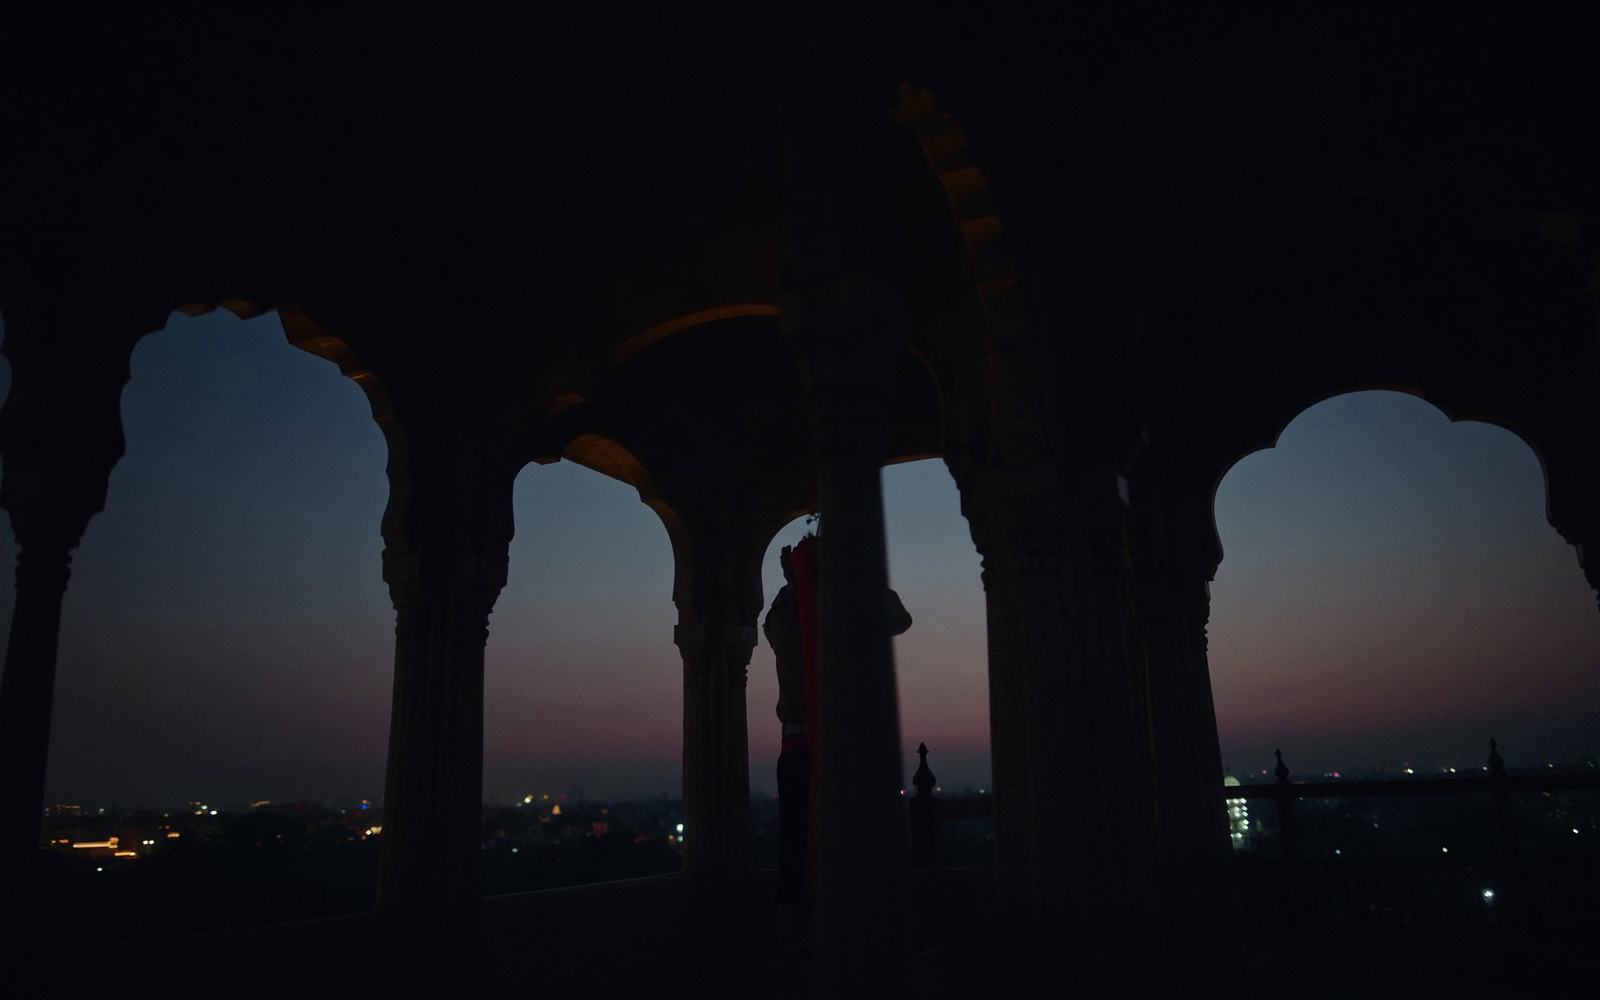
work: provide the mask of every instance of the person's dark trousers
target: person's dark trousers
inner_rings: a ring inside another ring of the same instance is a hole
[[[790,750],[781,752],[777,766],[779,806],[778,874],[774,901],[779,904],[803,901],[808,898],[807,885],[809,783],[809,753],[805,750]]]

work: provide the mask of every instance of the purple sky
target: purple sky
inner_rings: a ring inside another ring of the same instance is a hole
[[[384,444],[359,390],[327,363],[288,347],[274,316],[243,322],[224,315],[177,317],[139,346],[123,404],[129,450],[76,557],[64,617],[48,794],[52,802],[133,805],[381,795],[394,618],[380,574],[378,521],[386,499]],[[1213,588],[1211,660],[1225,760],[1237,773],[1269,766],[1276,745],[1299,774],[1380,763],[1478,764],[1493,734],[1512,763],[1600,754],[1600,617],[1571,551],[1544,522],[1538,461],[1514,435],[1484,424],[1452,424],[1426,403],[1392,393],[1363,393],[1326,402],[1296,419],[1277,448],[1245,458],[1221,485],[1217,513],[1227,555]],[[510,578],[493,616],[487,656],[486,795],[558,794],[578,783],[591,798],[679,793],[682,673],[672,639],[671,556],[664,528],[630,488],[565,462],[526,468],[518,480]],[[908,775],[918,740],[930,744],[934,768],[946,788],[988,787],[984,617],[977,559],[942,462],[919,462],[884,470],[892,581],[917,622],[896,644]],[[763,641],[749,668],[752,787],[771,792],[778,739],[772,654]],[[767,558],[767,600],[779,584],[775,550],[804,531],[799,521],[779,533]],[[0,625],[9,625],[10,573],[3,573]],[[14,559],[7,531],[0,560]]]
[[[1327,400],[1292,421],[1275,448],[1249,455],[1227,474],[1217,494],[1217,516],[1226,555],[1213,585],[1210,661],[1225,762],[1240,772],[1270,766],[1275,745],[1297,773],[1387,764],[1482,765],[1492,735],[1510,765],[1600,755],[1600,613],[1571,549],[1545,521],[1543,476],[1533,451],[1511,432],[1486,423],[1452,422],[1424,401],[1394,392],[1367,392]]]

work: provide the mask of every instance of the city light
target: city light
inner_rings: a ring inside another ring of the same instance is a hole
[[[676,824],[676,829],[679,834],[683,833],[684,827],[683,823]]]
[[[119,842],[119,837],[113,836],[104,841],[98,842],[81,842],[73,843],[72,847],[76,849],[89,849],[102,848],[117,849]]]
[[[1492,889],[1484,889],[1481,896],[1487,901],[1492,901],[1495,895]]]

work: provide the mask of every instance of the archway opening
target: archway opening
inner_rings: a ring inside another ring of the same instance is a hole
[[[894,640],[905,780],[909,795],[920,742],[929,746],[929,762],[943,796],[988,794],[991,786],[985,601],[980,577],[981,562],[960,509],[959,493],[942,460],[930,459],[889,465],[882,470],[890,582],[913,619],[912,627]],[[747,711],[757,868],[776,866],[776,766],[782,734],[774,711],[779,697],[773,651],[763,635],[752,658],[747,689]],[[945,824],[944,863],[951,868],[992,864],[992,825],[988,819]],[[772,539],[762,565],[763,590],[768,608],[783,584],[778,553],[810,530],[804,516],[783,527]]]
[[[59,944],[182,933],[367,910],[372,904],[389,715],[394,617],[381,573],[379,525],[388,494],[385,441],[361,389],[330,364],[290,346],[274,313],[244,321],[222,310],[193,318],[177,313],[137,346],[121,404],[127,451],[111,475],[105,511],[92,520],[75,556],[63,613],[47,785],[49,862],[60,882]],[[139,915],[111,926],[102,917],[115,911]]]
[[[672,600],[674,565],[670,540],[658,515],[641,501],[637,489],[570,461],[525,467],[517,479],[514,500],[515,530],[506,585],[495,606],[485,658],[485,824],[484,891],[488,895],[642,876],[675,870],[682,864],[677,826],[681,821],[683,668],[672,634],[678,616]]]
[[[1572,551],[1546,522],[1543,478],[1537,457],[1524,441],[1496,425],[1451,421],[1423,399],[1395,392],[1359,392],[1332,398],[1305,411],[1285,429],[1276,447],[1250,455],[1228,472],[1217,493],[1216,516],[1225,555],[1212,589],[1209,659],[1224,766],[1246,782],[1271,780],[1274,750],[1281,747],[1295,781],[1481,772],[1494,736],[1510,768],[1592,767],[1600,742],[1600,620]]]

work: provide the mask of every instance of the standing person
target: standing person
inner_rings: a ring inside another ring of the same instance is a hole
[[[803,655],[802,616],[792,547],[784,546],[779,555],[785,583],[773,600],[762,629],[775,655],[779,694],[776,712],[782,728],[781,752],[777,764],[779,813],[778,875],[774,901],[780,905],[803,902],[807,897],[807,858],[810,754],[807,724],[807,694]]]
[[[814,701],[814,657],[810,653],[816,639],[815,594],[806,592],[814,581],[816,536],[808,533],[796,548],[785,546],[779,554],[785,582],[773,601],[762,628],[774,652],[779,686],[777,713],[782,729],[782,747],[777,767],[779,805],[778,877],[774,899],[783,915],[789,904],[804,904],[808,899],[808,849],[810,820],[811,736],[807,725]],[[891,637],[905,632],[913,622],[895,591],[885,588],[885,628]],[[796,560],[805,561],[805,567],[797,569]]]

